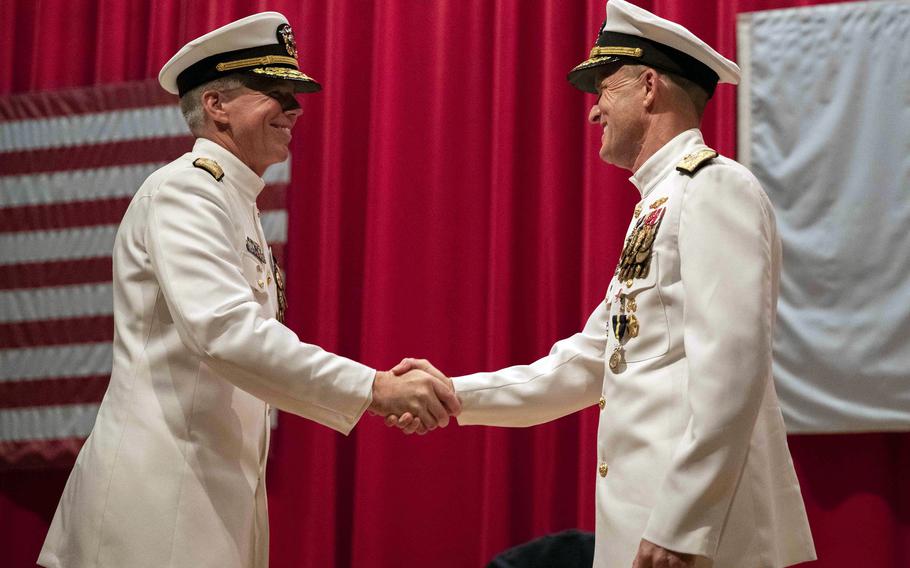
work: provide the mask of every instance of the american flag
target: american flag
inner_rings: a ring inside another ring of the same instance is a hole
[[[90,431],[108,382],[112,363],[113,312],[112,305],[111,254],[117,227],[134,193],[150,173],[189,150],[193,142],[174,99],[153,80],[133,83],[23,94],[0,98],[0,379],[0,469],[69,465]],[[289,161],[266,170],[266,187],[259,200],[263,230],[281,264],[287,232],[286,192],[290,171]]]

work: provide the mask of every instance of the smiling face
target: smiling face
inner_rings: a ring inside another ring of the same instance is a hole
[[[291,139],[291,131],[302,110],[294,95],[294,89],[291,81],[273,80],[258,80],[236,89],[232,89],[223,105],[227,120],[222,126],[223,131],[232,139],[235,154],[260,177],[268,166],[285,160],[288,156],[288,145]]]
[[[639,154],[644,141],[646,119],[644,99],[645,91],[640,80],[643,74],[640,69],[634,66],[622,66],[615,68],[607,68],[603,74],[598,77],[598,99],[589,114],[589,121],[602,129],[600,156],[603,161],[631,171],[635,160]]]

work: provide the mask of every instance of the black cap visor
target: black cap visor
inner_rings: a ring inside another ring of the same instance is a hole
[[[674,74],[692,81],[703,88],[711,97],[720,78],[711,68],[692,57],[671,47],[638,36],[606,31],[601,33],[591,53],[591,57],[571,70],[566,78],[572,85],[583,91],[597,94],[596,78],[602,66],[614,63],[643,65]]]

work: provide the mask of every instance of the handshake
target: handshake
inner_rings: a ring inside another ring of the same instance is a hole
[[[406,358],[397,365],[388,371],[377,371],[372,390],[372,401],[368,409],[371,414],[384,416],[386,425],[399,428],[406,434],[418,433],[423,434],[438,427],[447,427],[450,416],[457,416],[461,410],[461,404],[455,393],[452,380],[446,376],[425,360]]]

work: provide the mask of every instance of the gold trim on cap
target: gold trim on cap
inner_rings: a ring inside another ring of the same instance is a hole
[[[312,78],[297,70],[275,67],[259,67],[252,69],[252,72],[259,74],[286,79],[292,79],[312,81],[315,82]]]
[[[292,57],[273,55],[245,59],[225,62],[220,63],[216,65],[216,70],[222,72],[242,68],[264,66],[276,64],[281,64],[290,65],[297,69],[299,68],[297,60]]]
[[[586,69],[592,66],[596,66],[605,62],[611,62],[616,60],[612,57],[599,57],[597,58],[588,59],[579,64],[570,71],[570,73],[581,70]]]
[[[596,46],[591,50],[590,57],[592,59],[598,57],[613,55],[625,56],[638,58],[642,56],[643,52],[642,48],[634,48],[614,46]]]

